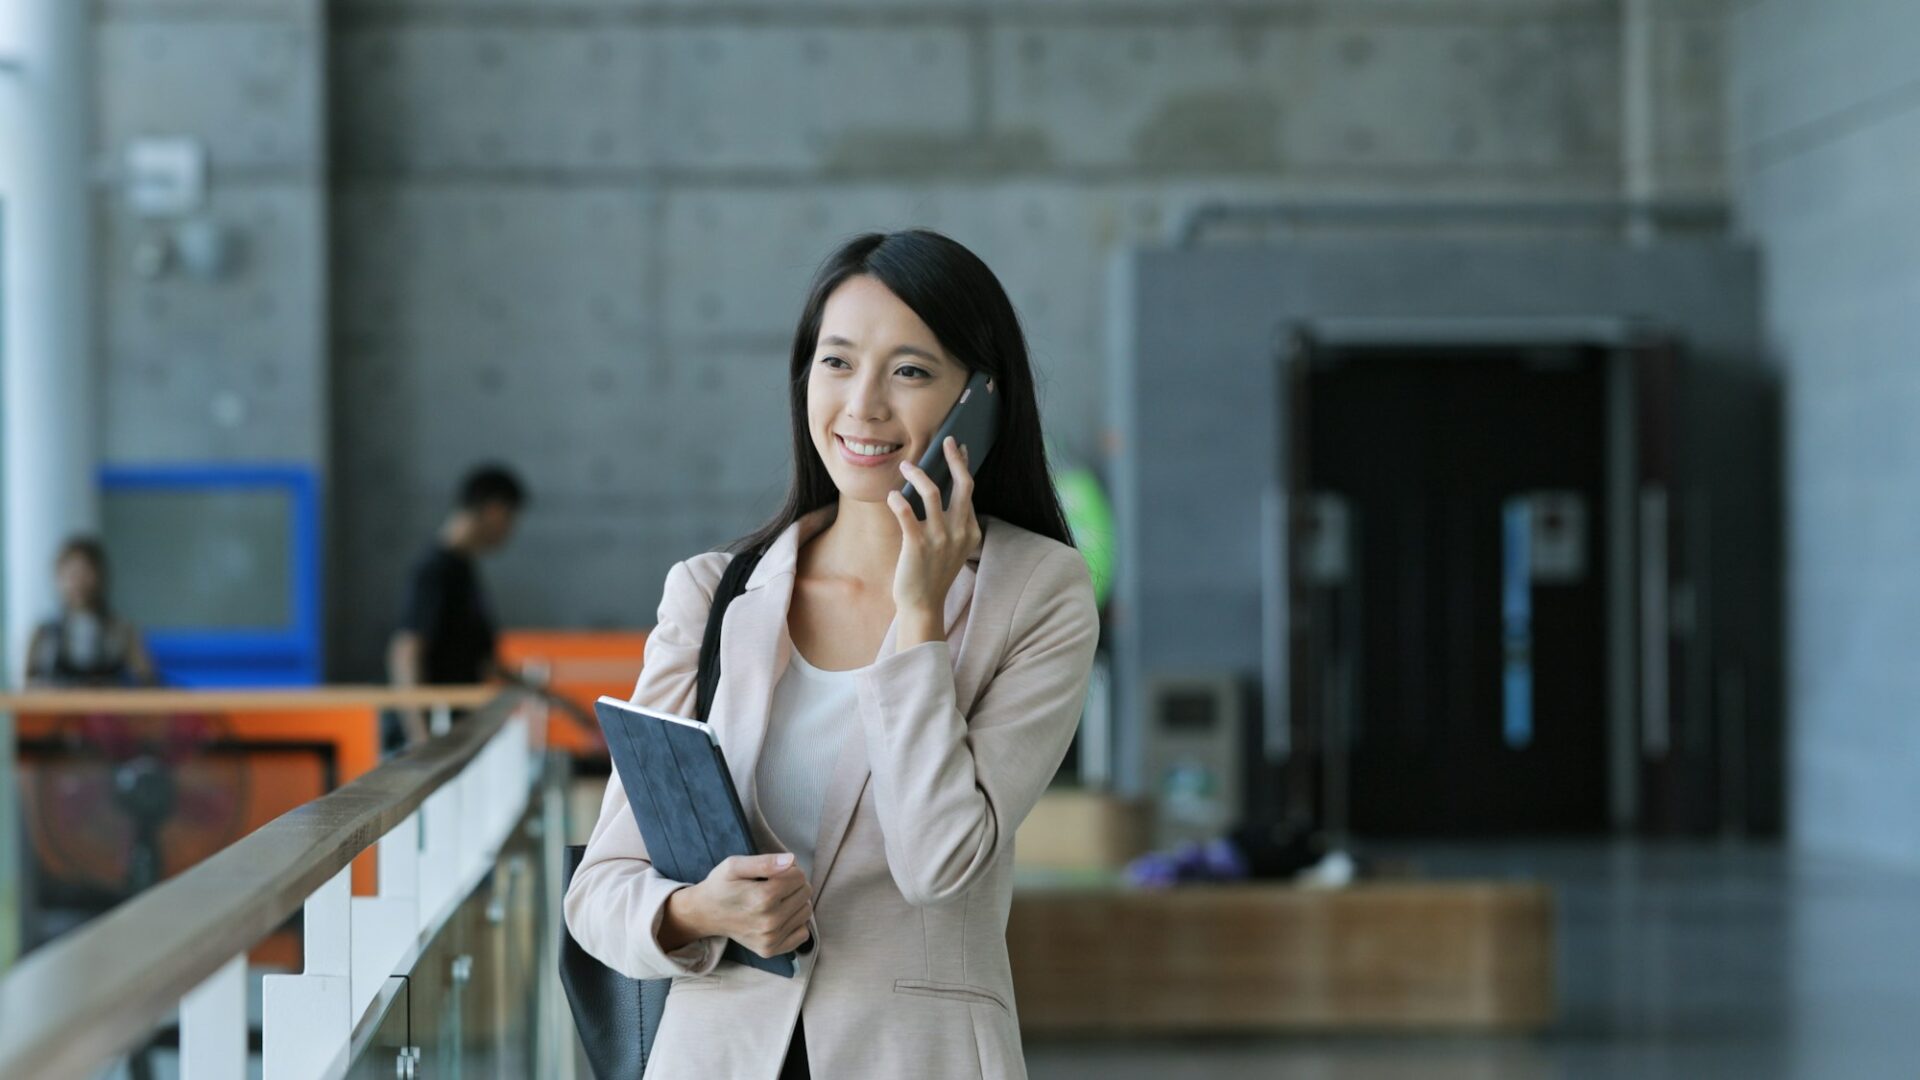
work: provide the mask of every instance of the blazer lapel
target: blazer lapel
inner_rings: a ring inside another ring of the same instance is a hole
[[[793,578],[786,574],[762,589],[746,591],[732,601],[721,629],[722,676],[713,707],[714,718],[725,718],[728,768],[757,842],[763,847],[772,834],[759,809],[754,777],[768,722],[773,688],[785,671],[790,647],[786,619]]]
[[[806,514],[788,526],[769,547],[748,578],[746,589],[730,604],[721,628],[721,675],[710,717],[725,724],[728,768],[758,846],[764,847],[775,838],[758,806],[755,774],[769,719],[772,691],[787,668],[791,645],[787,622],[799,547],[832,520],[838,508],[831,504]]]

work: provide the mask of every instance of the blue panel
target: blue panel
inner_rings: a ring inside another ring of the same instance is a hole
[[[1506,744],[1512,749],[1525,749],[1533,739],[1533,703],[1531,659],[1531,557],[1532,505],[1527,498],[1508,499],[1503,508],[1502,596],[1504,666],[1503,671],[1503,733]]]
[[[178,685],[200,687],[300,686],[317,684],[322,674],[321,575],[317,488],[312,470],[301,466],[186,465],[182,466],[114,466],[101,469],[99,479],[103,496],[132,493],[205,494],[252,491],[283,493],[290,516],[285,573],[284,621],[253,626],[211,628],[169,625],[149,613],[142,628],[149,649],[164,681]]]

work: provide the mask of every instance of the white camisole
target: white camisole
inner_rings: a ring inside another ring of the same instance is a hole
[[[809,883],[814,883],[813,858],[825,790],[845,736],[857,720],[858,699],[855,678],[858,670],[826,671],[808,663],[795,646],[791,648],[789,662],[773,693],[768,730],[756,767],[756,789],[760,809],[772,831],[795,856]]]

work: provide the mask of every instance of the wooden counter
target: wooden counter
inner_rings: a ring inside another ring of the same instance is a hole
[[[1154,1034],[1294,1031],[1533,1030],[1551,1023],[1555,1015],[1555,918],[1552,891],[1534,883],[1414,880],[1360,884],[1343,890],[1308,889],[1284,884],[1193,885],[1160,890],[1097,887],[1016,888],[1008,932],[1019,1016],[1027,1034]]]

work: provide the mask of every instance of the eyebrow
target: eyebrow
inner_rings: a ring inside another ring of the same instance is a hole
[[[934,363],[945,363],[944,358],[935,354],[911,345],[901,345],[896,348],[890,358],[905,355],[918,357]],[[826,346],[854,347],[855,343],[839,336],[831,336],[821,339],[819,345]]]

